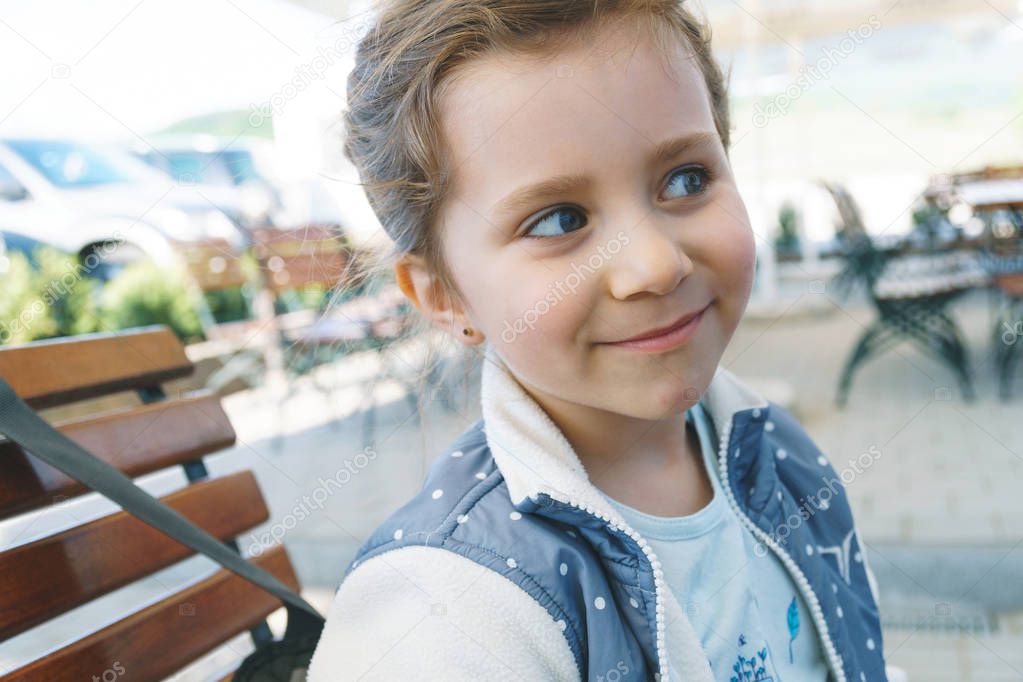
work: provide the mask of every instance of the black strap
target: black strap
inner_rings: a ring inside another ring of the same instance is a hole
[[[236,552],[136,485],[120,471],[87,451],[52,427],[19,398],[7,381],[0,377],[0,432],[36,457],[109,498],[128,512],[199,553],[203,554],[282,600],[288,611],[287,637],[322,631],[324,619],[310,604],[268,572],[244,559]]]

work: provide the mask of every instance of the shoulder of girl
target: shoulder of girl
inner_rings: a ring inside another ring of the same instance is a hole
[[[346,572],[350,573],[363,559],[407,545],[432,544],[426,538],[438,539],[452,531],[452,519],[457,518],[458,510],[486,493],[497,481],[493,475],[497,470],[481,429],[482,419],[469,427],[438,454],[430,464],[419,490],[388,515],[370,534],[358,549]]]
[[[848,482],[839,472],[842,463],[834,461],[817,443],[808,431],[789,410],[773,402],[769,402],[770,407],[763,425],[763,438],[766,445],[762,451],[765,456],[770,455],[774,457],[780,475],[795,482],[802,480],[806,485],[820,487],[822,480],[830,480],[836,477],[841,478],[839,485]],[[867,453],[872,462],[880,455],[876,447],[871,446]]]

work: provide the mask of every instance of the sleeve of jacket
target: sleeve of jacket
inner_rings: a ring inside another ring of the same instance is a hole
[[[328,614],[325,627],[308,670],[307,682],[332,682],[348,680],[443,680],[452,682],[546,680],[553,682],[579,682],[580,675],[566,638],[545,608],[503,575],[449,550],[434,547],[410,546],[380,554],[357,566],[340,585]]]

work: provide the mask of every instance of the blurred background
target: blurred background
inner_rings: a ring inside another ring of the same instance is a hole
[[[196,371],[166,387],[169,396],[209,390],[219,396],[237,435],[233,446],[204,458],[209,477],[253,469],[269,509],[269,519],[236,539],[248,557],[283,542],[307,597],[324,612],[346,565],[372,529],[418,489],[433,455],[479,417],[478,369],[433,334],[419,332],[393,281],[366,273],[373,254],[389,245],[341,151],[340,119],[354,47],[373,19],[370,1],[163,0],[33,3],[7,0],[0,13],[0,348],[162,324],[179,339]],[[757,236],[758,258],[754,297],[722,364],[796,415],[839,471],[854,471],[846,485],[881,589],[886,656],[915,680],[1014,680],[1023,679],[1023,416],[1023,4],[1021,0],[703,0],[719,60],[729,74],[733,123],[731,160]],[[0,675],[213,570],[202,557],[185,560],[0,643]],[[0,520],[0,550],[12,549],[116,509],[109,501],[87,494]],[[203,680],[252,647],[242,634],[173,677]],[[178,467],[140,476],[138,483],[155,494],[166,495],[196,480]],[[55,422],[125,406],[117,396],[52,411]]]

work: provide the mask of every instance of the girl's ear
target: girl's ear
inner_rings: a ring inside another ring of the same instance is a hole
[[[397,284],[403,293],[432,324],[465,343],[471,345],[481,342],[484,338],[482,332],[474,328],[471,320],[462,308],[445,290],[442,282],[428,267],[420,255],[405,253],[400,256],[394,266]],[[462,332],[468,327],[473,332],[468,336]]]

